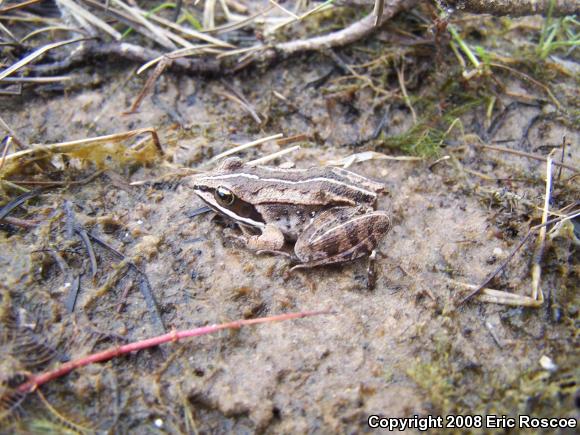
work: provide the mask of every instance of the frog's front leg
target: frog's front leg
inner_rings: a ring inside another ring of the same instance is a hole
[[[301,263],[292,269],[307,268],[323,265],[348,261],[370,254],[389,230],[391,225],[387,212],[370,210],[359,207],[336,207],[325,211],[315,218],[299,237],[295,245],[295,253]]]
[[[267,224],[260,235],[246,235],[246,243],[248,248],[257,251],[265,251],[275,253],[281,252],[284,245],[284,236],[280,229],[274,225],[270,224]]]

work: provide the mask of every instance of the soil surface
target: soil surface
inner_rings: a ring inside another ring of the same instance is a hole
[[[133,75],[134,65],[122,63],[104,72],[103,64],[94,65],[103,75],[92,88],[40,95],[29,92],[0,101],[3,118],[26,142],[48,144],[149,127],[157,129],[164,151],[142,164],[110,156],[100,168],[76,156],[53,159],[51,168],[30,168],[8,179],[81,180],[103,169],[86,183],[46,189],[10,215],[41,222],[31,229],[2,224],[0,232],[1,314],[14,339],[3,344],[3,376],[14,383],[17,373],[38,372],[95,351],[163,333],[142,291],[145,274],[166,330],[179,330],[239,319],[302,311],[331,309],[334,314],[239,329],[165,345],[80,369],[41,388],[44,399],[33,392],[18,405],[17,418],[5,420],[7,430],[95,431],[154,433],[351,433],[366,430],[369,414],[402,418],[415,415],[484,414],[578,417],[578,254],[572,229],[547,240],[541,262],[544,303],[540,308],[512,307],[473,300],[457,304],[470,290],[459,283],[478,285],[507,258],[532,225],[539,223],[545,192],[545,162],[480,148],[470,135],[481,135],[487,107],[481,102],[459,116],[466,136],[457,133],[442,142],[438,153],[417,161],[373,160],[355,164],[349,169],[386,184],[377,208],[391,213],[393,226],[378,247],[376,288],[366,289],[366,260],[291,272],[288,258],[253,253],[239,243],[239,229],[224,219],[196,212],[203,204],[184,183],[184,168],[211,169],[209,158],[236,145],[277,133],[308,136],[301,149],[269,163],[307,168],[369,150],[401,156],[378,140],[366,142],[386,115],[385,137],[403,133],[414,123],[407,105],[379,99],[368,86],[353,92],[335,90],[341,73],[332,59],[320,53],[293,58],[265,70],[249,69],[223,81],[165,73],[137,114],[125,115],[145,80]],[[580,168],[580,131],[554,116],[536,117],[554,112],[552,104],[512,104],[519,99],[504,95],[494,114],[496,121],[490,143],[543,156],[556,149],[553,159],[560,160],[562,137],[566,137],[565,163]],[[530,297],[535,235],[488,287]],[[578,185],[567,179],[574,173],[554,167],[553,208],[557,210],[578,199]],[[93,239],[97,268],[94,278],[81,231],[69,231],[71,214],[79,226],[123,255],[124,259]],[[291,146],[272,141],[237,154],[247,161]],[[263,120],[259,124],[237,104],[224,96],[230,86],[242,93]],[[505,87],[513,93],[537,95],[538,87],[505,78]],[[434,83],[417,81],[408,91],[418,96]],[[80,285],[74,311],[66,310],[71,289]],[[364,42],[342,54],[347,58],[366,48]],[[329,82],[314,82],[330,73]]]

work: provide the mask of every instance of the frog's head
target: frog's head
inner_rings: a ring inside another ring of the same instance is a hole
[[[241,224],[260,228],[264,228],[265,224],[264,220],[253,204],[242,199],[248,192],[249,187],[248,183],[244,183],[245,177],[251,176],[244,173],[244,162],[238,158],[228,158],[217,169],[194,176],[189,180],[188,184],[199,197],[210,207],[217,212],[232,219]]]

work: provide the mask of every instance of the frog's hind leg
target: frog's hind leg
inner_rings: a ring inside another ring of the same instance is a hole
[[[294,265],[293,270],[349,261],[365,256],[370,255],[380,241],[390,229],[390,219],[385,211],[369,211],[358,208],[348,207],[338,207],[322,213],[308,226],[298,239],[295,245],[295,254],[302,264]]]

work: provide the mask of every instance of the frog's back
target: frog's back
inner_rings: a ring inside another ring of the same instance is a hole
[[[245,167],[243,171],[255,176],[263,184],[260,190],[264,195],[263,201],[267,202],[272,200],[272,195],[265,195],[269,189],[279,189],[291,194],[302,198],[305,205],[314,203],[322,205],[334,204],[353,205],[359,205],[363,204],[374,205],[377,198],[377,194],[385,189],[385,185],[381,183],[347,170],[335,167],[314,167],[306,169],[284,169],[272,167],[260,166],[256,167]],[[298,198],[294,198],[298,203],[303,202]]]
[[[311,206],[342,205],[361,205],[374,206],[378,193],[384,190],[384,185],[378,182],[344,169],[333,167],[315,167],[307,169],[286,169],[262,166],[253,166],[243,163],[239,158],[227,159],[216,171],[201,175],[195,178],[203,184],[215,188],[222,186],[230,190],[238,197],[251,204],[282,204],[287,203]]]

